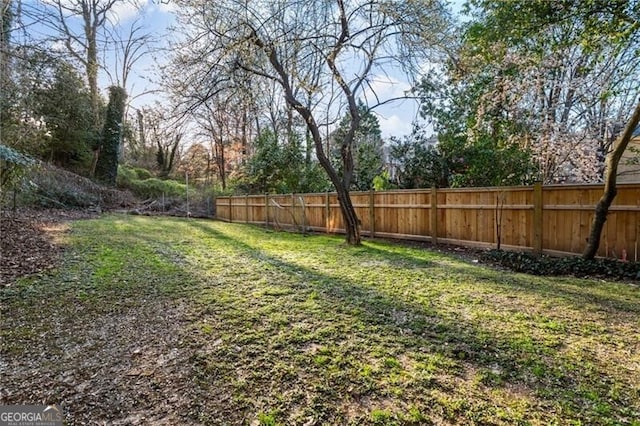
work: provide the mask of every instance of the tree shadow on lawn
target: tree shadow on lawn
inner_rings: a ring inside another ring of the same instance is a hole
[[[447,256],[437,253],[440,259],[433,262],[440,266],[445,267],[454,274],[467,275],[472,277],[479,285],[490,284],[518,294],[522,292],[538,297],[551,298],[581,310],[586,308],[598,312],[605,311],[614,314],[629,315],[631,320],[635,320],[640,311],[640,285],[617,282],[598,282],[589,279],[566,276],[556,277],[540,276],[501,270],[486,265],[470,263],[466,260],[459,259],[454,256]],[[384,256],[388,253],[395,256],[399,255],[394,251],[388,250],[386,243],[380,244],[376,243],[375,247],[368,245],[370,251],[379,253]],[[406,254],[418,262],[423,259]]]
[[[215,239],[226,242],[249,258],[275,266],[279,271],[304,277],[305,284],[277,283],[291,287],[295,291],[317,292],[320,296],[319,301],[327,312],[347,312],[366,327],[382,336],[393,336],[394,343],[407,352],[426,351],[446,357],[463,368],[456,373],[463,377],[466,371],[482,371],[480,381],[488,389],[514,387],[536,396],[551,413],[564,412],[559,417],[580,418],[590,420],[608,418],[616,422],[640,414],[638,405],[630,406],[630,401],[638,400],[637,390],[621,387],[620,379],[594,361],[588,369],[565,355],[562,339],[551,344],[537,340],[526,328],[518,335],[499,333],[482,323],[447,311],[430,303],[419,303],[409,294],[390,293],[381,288],[348,278],[322,273],[272,255],[243,241],[198,222],[192,224]],[[455,262],[445,265],[452,274],[477,282],[478,286],[500,287],[513,292],[515,298],[522,291],[540,298],[554,296],[576,309],[583,309],[586,303],[595,303],[624,316],[635,315],[640,308],[638,303],[596,293],[590,288],[564,284],[556,289],[555,283],[546,283],[541,279],[533,283],[525,276],[508,273],[506,278],[497,278],[497,272],[474,266],[454,266]],[[413,258],[368,244],[362,254],[417,265],[424,268],[433,268],[434,264],[419,258]],[[397,313],[402,313],[402,320],[397,319]]]

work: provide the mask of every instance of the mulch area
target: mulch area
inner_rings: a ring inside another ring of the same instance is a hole
[[[84,211],[77,211],[20,209],[15,212],[1,212],[0,219],[0,286],[10,286],[17,278],[45,271],[55,267],[62,250],[61,246],[55,240],[67,229],[66,222],[72,220],[92,218],[98,217],[96,213]]]

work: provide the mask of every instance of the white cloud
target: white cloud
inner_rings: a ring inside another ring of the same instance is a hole
[[[66,52],[67,50],[67,48],[64,41],[55,41],[50,45],[50,49],[55,52]]]
[[[370,80],[364,91],[363,96],[369,105],[371,106],[390,99],[403,97],[408,95],[411,89],[411,85],[407,82],[385,75],[374,75]]]
[[[164,13],[172,13],[176,11],[177,9],[177,5],[173,2],[161,2],[157,4],[158,10]]]
[[[382,137],[386,139],[392,136],[400,136],[405,135],[411,133],[412,127],[412,121],[407,117],[401,117],[395,114],[388,117],[378,116]]]
[[[110,19],[114,22],[122,23],[130,19],[135,17],[138,13],[141,5],[133,3],[127,2],[116,2],[110,11]]]

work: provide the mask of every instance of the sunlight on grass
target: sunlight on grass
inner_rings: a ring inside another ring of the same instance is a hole
[[[65,263],[57,273],[66,280],[66,290],[97,311],[125,294],[131,304],[138,298],[179,298],[188,301],[187,341],[183,344],[193,350],[192,365],[193,382],[201,394],[199,421],[205,423],[258,424],[424,424],[449,422],[463,424],[633,424],[640,416],[640,340],[640,291],[632,285],[565,278],[542,278],[504,272],[469,264],[440,253],[375,241],[356,248],[343,246],[341,238],[321,235],[305,236],[213,221],[158,218],[108,216],[103,219],[74,223]],[[3,336],[10,339],[30,338],[27,332],[17,331]],[[221,403],[215,398],[221,393],[232,396]],[[205,413],[219,413],[220,418],[211,418]]]

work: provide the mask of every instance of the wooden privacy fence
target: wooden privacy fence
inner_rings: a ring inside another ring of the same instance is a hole
[[[548,186],[536,185],[531,187],[511,187],[403,190],[380,192],[352,192],[351,197],[362,226],[362,235],[489,248],[500,246],[506,249],[561,255],[581,253],[585,247],[596,204],[603,192],[603,185],[576,185]],[[220,197],[216,199],[217,218],[228,221],[333,233],[345,232],[336,193],[314,194],[258,195]],[[640,257],[640,184],[623,184],[618,186],[618,194],[614,201],[604,228],[598,255],[638,261]]]

